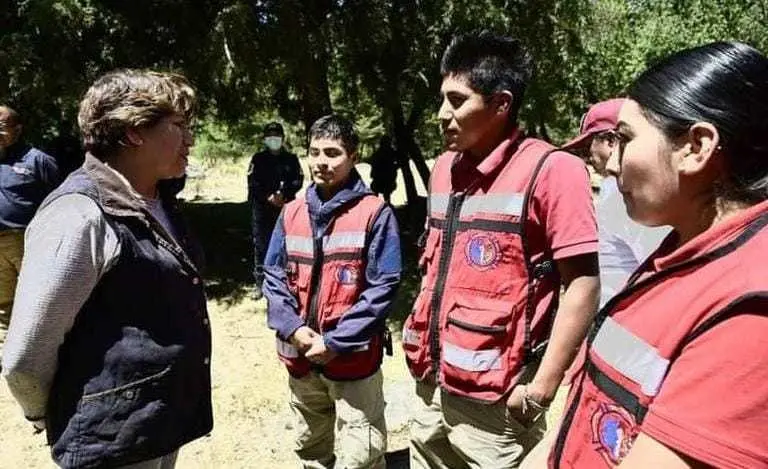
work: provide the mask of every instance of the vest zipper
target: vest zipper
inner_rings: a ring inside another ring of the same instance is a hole
[[[439,326],[440,324],[440,311],[455,240],[454,236],[459,226],[460,210],[464,200],[465,193],[461,192],[455,194],[451,194],[446,214],[447,222],[443,228],[443,236],[444,242],[442,248],[435,289],[432,296],[430,322],[429,326],[431,358],[433,370],[436,376],[439,375],[439,366],[441,351],[439,340],[440,336]]]
[[[307,320],[307,325],[312,329],[319,333],[321,333],[318,322],[318,306],[319,288],[321,283],[324,258],[323,245],[323,236],[317,232],[315,221],[311,219],[311,223],[313,234],[313,263],[309,290],[310,296],[310,303]]]

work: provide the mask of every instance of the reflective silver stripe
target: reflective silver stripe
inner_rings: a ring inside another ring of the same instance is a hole
[[[286,358],[298,358],[299,356],[298,350],[290,343],[284,341],[278,338],[276,340],[277,350],[278,354]]]
[[[648,396],[655,396],[658,392],[669,366],[669,360],[660,356],[656,348],[645,342],[608,316],[598,332],[590,350],[618,372],[640,385],[643,393]]]
[[[461,217],[467,217],[479,212],[495,214],[519,216],[522,212],[524,194],[514,193],[509,194],[496,194],[472,196],[466,198],[463,203],[461,209]]]
[[[430,195],[430,210],[432,214],[446,214],[448,206],[449,200],[449,195],[442,193],[434,193]]]
[[[361,352],[369,350],[370,346],[370,344],[369,343],[361,346],[355,347],[355,348],[350,351],[352,352]]]
[[[336,233],[326,236],[323,241],[323,250],[331,250],[345,248],[356,248],[360,249],[364,248],[365,244],[366,232],[345,232],[341,233]]]
[[[313,242],[312,238],[308,237],[304,237],[292,235],[285,236],[286,250],[290,252],[299,252],[311,255],[313,254]]]
[[[501,349],[477,350],[469,350],[447,342],[443,342],[443,360],[447,363],[458,368],[469,371],[476,372],[501,369]]]
[[[402,335],[402,343],[410,345],[420,345],[420,334],[414,330],[409,328],[403,328]]]

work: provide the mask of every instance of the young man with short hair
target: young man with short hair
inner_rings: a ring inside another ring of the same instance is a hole
[[[384,468],[386,441],[381,365],[383,348],[387,341],[385,321],[400,281],[401,263],[398,229],[392,209],[369,190],[356,171],[358,138],[350,121],[330,114],[320,119],[311,126],[308,160],[313,181],[305,195],[285,205],[275,228],[265,262],[265,293],[268,303],[268,325],[277,332],[278,357],[288,367],[292,409],[298,421],[296,451],[304,468]],[[334,431],[338,421],[341,454],[334,455]]]
[[[531,69],[531,60],[517,40],[488,33],[456,36],[443,55],[440,118],[448,151],[440,156],[432,172],[425,244],[420,263],[425,274],[421,290],[403,330],[403,345],[412,375],[416,378],[419,407],[411,420],[411,468],[516,468],[526,453],[544,433],[544,410],[553,398],[584,337],[596,308],[599,286],[597,267],[597,230],[586,168],[581,160],[542,141],[525,137],[516,122]],[[561,282],[566,288],[555,316]]]

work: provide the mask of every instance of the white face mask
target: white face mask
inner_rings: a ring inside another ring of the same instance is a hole
[[[267,148],[272,151],[278,151],[282,146],[282,137],[276,136],[269,136],[264,138],[264,143]]]

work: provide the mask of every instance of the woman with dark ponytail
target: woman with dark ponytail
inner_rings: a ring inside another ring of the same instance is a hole
[[[608,163],[608,170],[615,173],[630,216],[636,221],[649,226],[670,225],[675,229],[629,280],[624,289],[603,307],[587,340],[587,357],[580,374],[575,377],[561,427],[548,461],[551,468],[649,468],[721,467],[725,468],[768,467],[768,405],[768,149],[768,57],[741,42],[719,42],[682,51],[649,68],[631,85],[616,128],[620,143]]]

